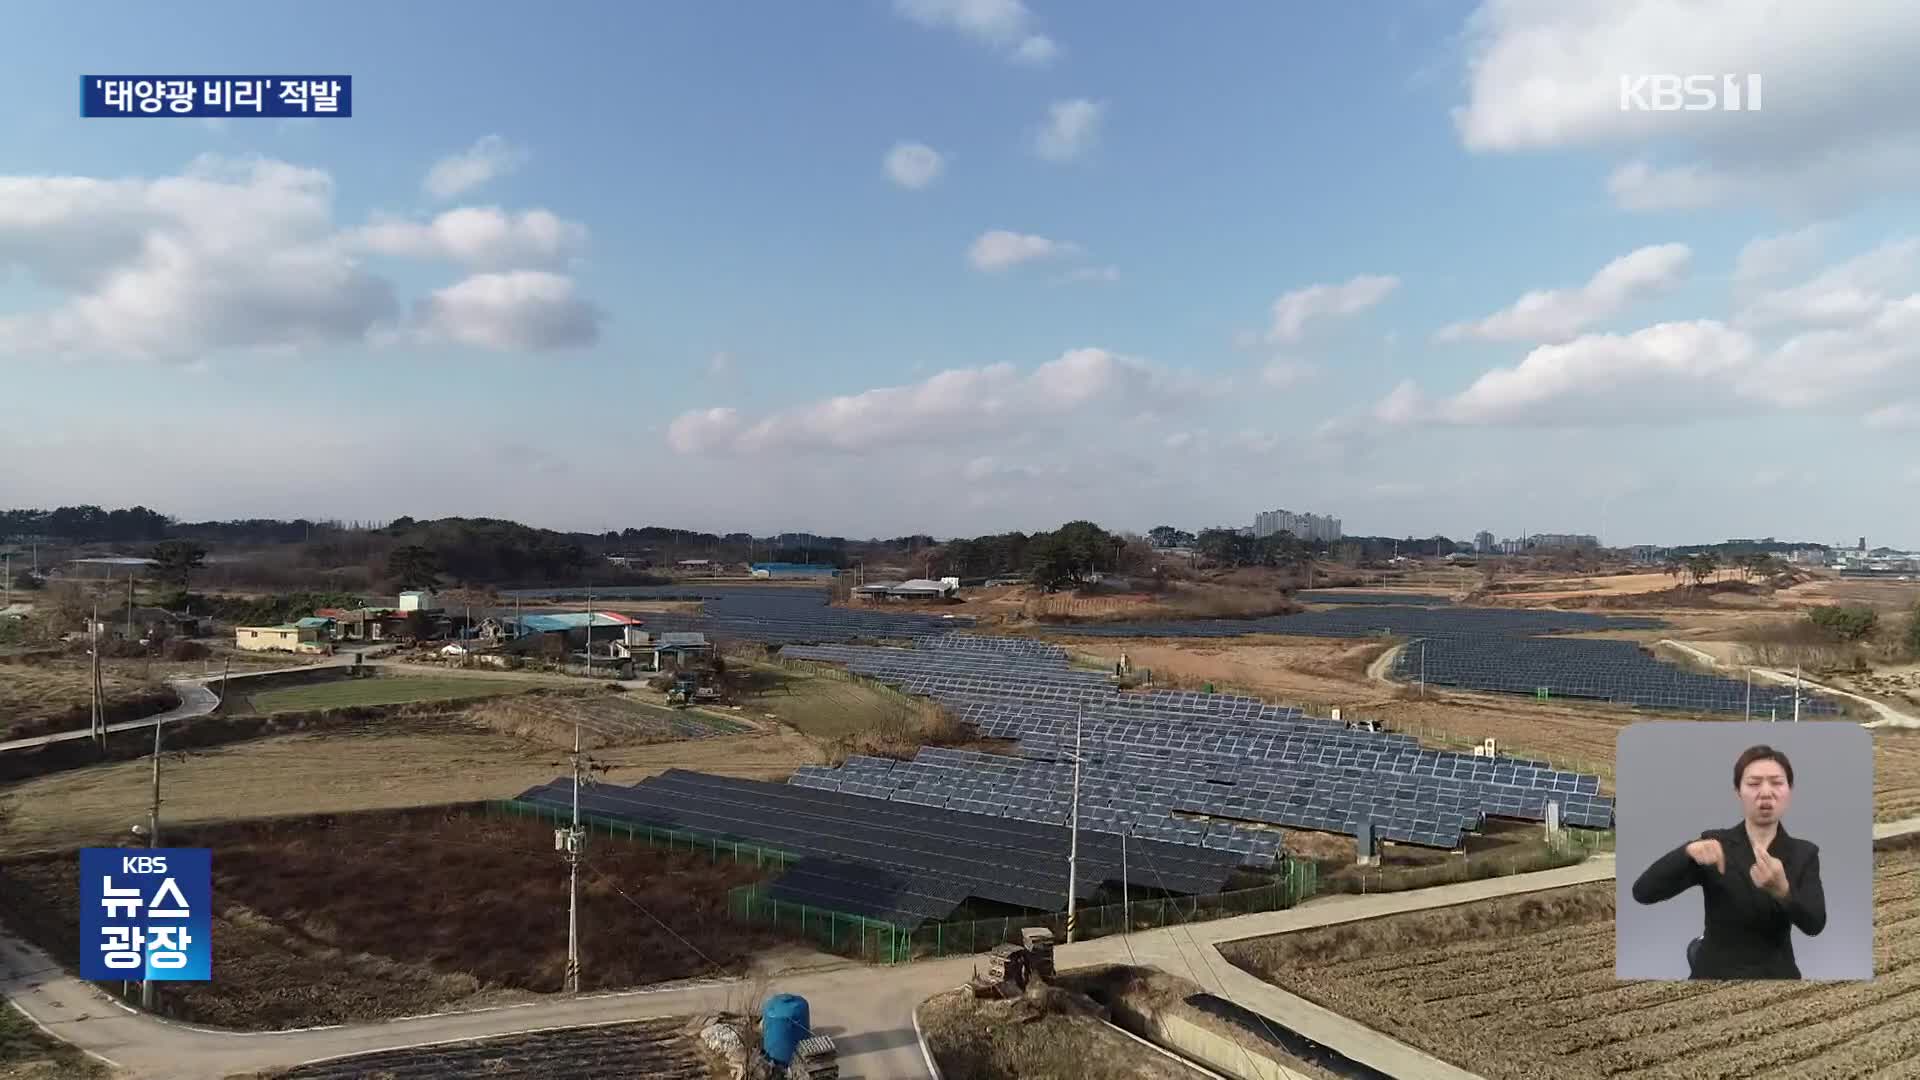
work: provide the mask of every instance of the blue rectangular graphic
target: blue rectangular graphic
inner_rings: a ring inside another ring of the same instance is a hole
[[[85,75],[81,77],[81,111],[83,118],[229,118],[233,117],[322,118],[349,118],[352,114],[352,77],[344,75],[244,75],[240,76],[136,75]]]
[[[209,981],[211,977],[211,852],[204,848],[89,848],[81,850],[81,977],[92,981],[133,980]]]

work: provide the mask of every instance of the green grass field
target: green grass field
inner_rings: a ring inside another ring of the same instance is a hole
[[[262,691],[250,696],[249,701],[255,713],[264,714],[495,696],[527,690],[532,684],[512,680],[457,677],[392,676],[354,679],[343,679],[306,686],[293,686]]]
[[[750,707],[772,713],[785,723],[807,735],[827,739],[870,731],[888,723],[899,723],[913,714],[900,698],[856,683],[824,676],[814,676],[770,667],[766,668],[773,684],[751,699]]]

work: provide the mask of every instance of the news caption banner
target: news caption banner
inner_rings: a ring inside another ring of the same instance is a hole
[[[81,112],[83,118],[350,118],[352,114],[352,77],[344,75],[206,76],[160,75],[82,75],[81,80]]]
[[[81,850],[81,978],[91,980],[211,981],[211,867],[210,848],[87,848]]]

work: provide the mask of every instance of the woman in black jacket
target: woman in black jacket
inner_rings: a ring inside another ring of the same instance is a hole
[[[1792,797],[1793,771],[1786,754],[1763,745],[1747,748],[1736,760],[1733,777],[1745,820],[1732,828],[1703,831],[1699,838],[1660,857],[1633,883],[1633,898],[1644,905],[1668,900],[1696,884],[1703,890],[1705,908],[1705,933],[1688,947],[1692,979],[1800,979],[1789,932],[1793,926],[1810,936],[1821,934],[1827,920],[1816,844],[1789,836],[1781,823]]]

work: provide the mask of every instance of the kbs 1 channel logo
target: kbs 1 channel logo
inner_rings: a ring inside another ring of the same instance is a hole
[[[95,981],[211,981],[211,852],[205,848],[86,848],[80,852],[81,898],[80,977]]]
[[[352,114],[352,77],[344,75],[208,76],[158,75],[83,75],[80,82],[82,118],[350,118]]]

